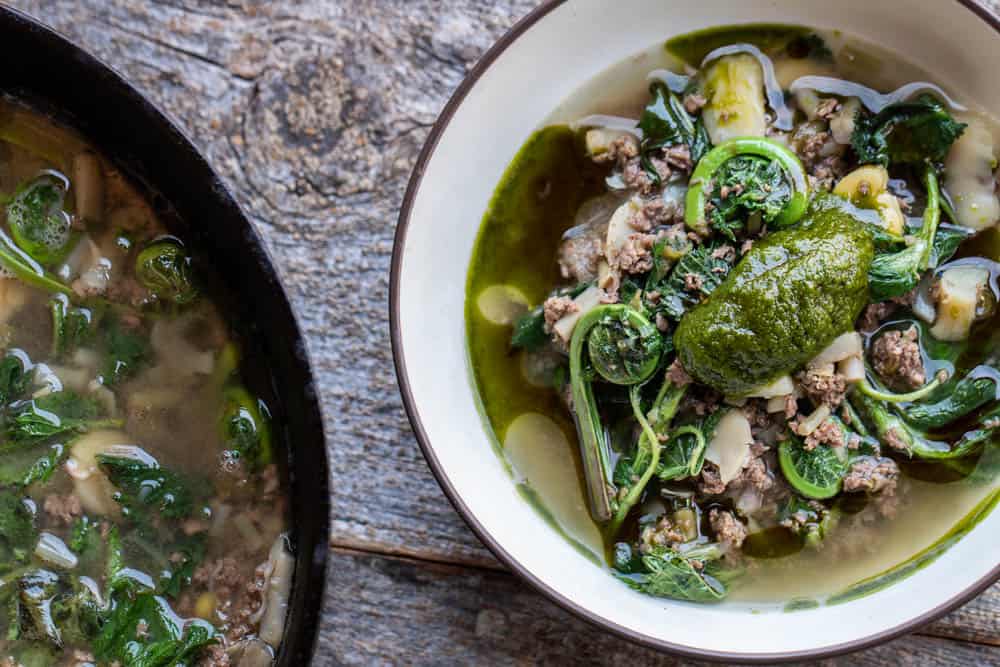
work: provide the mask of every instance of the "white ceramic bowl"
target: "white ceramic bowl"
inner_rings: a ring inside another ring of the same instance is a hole
[[[643,644],[696,657],[761,662],[819,657],[866,647],[913,629],[970,599],[1000,577],[1000,512],[993,513],[935,562],[891,587],[855,601],[793,613],[748,613],[744,605],[703,606],[651,598],[630,591],[562,539],[516,491],[513,481],[491,447],[486,424],[480,414],[468,362],[463,309],[468,264],[483,213],[504,170],[522,143],[565,98],[605,68],[672,36],[716,25],[777,22],[840,30],[886,48],[930,72],[956,94],[995,111],[1000,110],[1000,89],[995,82],[1000,66],[1000,25],[972,2],[913,0],[741,0],[571,0],[548,2],[523,20],[485,55],[448,104],[424,148],[408,189],[396,236],[391,279],[392,337],[400,388],[418,440],[444,491],[472,528],[497,557],[555,602],[584,618]]]

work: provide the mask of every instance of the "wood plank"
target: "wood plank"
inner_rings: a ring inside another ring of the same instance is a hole
[[[477,566],[468,570],[336,552],[319,663],[335,658],[348,662],[418,660],[419,650],[440,650],[453,661],[557,661],[573,655],[602,655],[610,661],[654,660],[648,652],[617,643],[566,616],[505,573],[470,532],[443,497],[418,450],[401,407],[393,374],[387,323],[388,271],[396,213],[414,159],[439,109],[479,54],[517,18],[534,6],[536,0],[350,0],[247,0],[225,4],[208,0],[17,0],[9,3],[42,18],[120,70],[191,135],[249,213],[283,273],[307,337],[319,380],[331,460],[333,545]],[[923,631],[936,636],[1000,644],[1000,585]],[[951,646],[972,665],[984,649],[918,636],[872,652],[871,664],[889,664],[926,648],[929,664]],[[369,618],[388,639],[363,641]],[[494,637],[494,619],[502,617],[507,636]],[[365,580],[365,586],[351,584],[341,565]],[[382,599],[390,611],[379,612],[370,601]],[[402,586],[394,603],[390,583]],[[506,602],[491,607],[491,595]],[[461,646],[446,647],[452,635]]]
[[[332,629],[320,638],[320,653],[338,663],[360,665],[405,663],[520,665],[534,664],[653,665],[675,666],[706,664],[666,656],[618,638],[582,622],[541,597],[525,591],[523,585],[509,574],[415,561],[338,549],[334,550],[324,615],[326,626]],[[863,667],[913,665],[944,665],[960,667],[995,665],[1000,661],[1000,648],[917,635],[912,635],[869,650],[823,662],[830,667]]]

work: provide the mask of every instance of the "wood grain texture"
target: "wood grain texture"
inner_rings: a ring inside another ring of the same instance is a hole
[[[358,665],[397,663],[521,665],[549,664],[694,666],[707,664],[663,656],[595,629],[535,595],[526,593],[523,586],[509,574],[335,549],[331,555],[333,567],[340,573],[331,577],[324,617],[334,630],[321,636],[318,654],[338,663]],[[1000,649],[985,645],[914,635],[871,649],[820,663],[832,667],[877,667],[931,665],[962,667],[996,665],[1000,659]]]
[[[55,27],[119,70],[184,128],[230,186],[260,232],[282,274],[307,337],[320,387],[332,472],[332,563],[317,663],[560,663],[575,658],[596,662],[680,664],[597,631],[569,616],[510,576],[478,542],[444,498],[418,450],[398,397],[388,337],[388,271],[396,218],[408,175],[437,113],[479,55],[518,18],[534,7],[535,0],[152,0],[16,0],[11,3]],[[1000,585],[914,636],[830,665],[1000,664]]]

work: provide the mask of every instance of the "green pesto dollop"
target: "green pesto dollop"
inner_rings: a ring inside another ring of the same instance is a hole
[[[729,396],[740,397],[809,361],[839,334],[849,330],[868,301],[868,270],[874,251],[870,232],[843,208],[832,205],[827,197],[814,204],[799,226],[770,235],[756,243],[720,286],[707,300],[687,314],[681,321],[673,338],[679,359],[691,376]]]

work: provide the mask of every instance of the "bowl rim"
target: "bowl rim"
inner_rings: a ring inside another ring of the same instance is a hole
[[[276,652],[276,665],[299,665],[310,660],[315,651],[322,615],[329,549],[330,522],[329,461],[316,377],[300,322],[276,263],[255,226],[223,180],[178,121],[134,85],[125,75],[70,37],[23,11],[0,3],[0,33],[6,31],[49,48],[45,59],[60,63],[71,63],[70,70],[83,72],[110,99],[121,102],[124,108],[138,112],[139,122],[155,131],[164,155],[190,168],[185,178],[203,184],[216,209],[223,211],[245,247],[252,250],[252,259],[243,263],[266,284],[269,304],[283,319],[280,345],[288,351],[286,374],[296,376],[295,403],[280,395],[278,405],[286,412],[285,434],[289,478],[288,501],[292,504],[289,527],[294,537],[307,534],[303,541],[294,540],[295,568],[281,642]],[[32,109],[41,101],[40,112],[53,112],[55,119],[80,133],[92,145],[103,152],[105,145],[81,126],[76,107],[62,105],[33,90],[27,98],[14,91],[14,99],[22,99]],[[147,176],[130,164],[121,164],[121,155],[105,154],[137,184],[160,195],[162,183]],[[295,511],[298,493],[309,494],[311,512]],[[273,364],[263,370],[272,386],[279,383]],[[308,482],[301,481],[307,474],[299,471],[308,455],[312,460],[308,464]],[[308,439],[292,437],[297,428],[313,434]],[[219,310],[228,315],[234,309],[223,306]],[[299,527],[308,521],[306,531]]]
[[[391,344],[397,381],[407,416],[421,451],[433,474],[449,501],[470,529],[498,560],[541,595],[575,617],[622,638],[656,650],[691,658],[720,662],[730,661],[754,664],[770,664],[832,657],[871,647],[895,639],[939,618],[968,602],[1000,579],[1000,563],[977,581],[938,606],[891,628],[850,641],[823,648],[769,653],[746,653],[700,649],[667,641],[630,629],[592,611],[553,589],[512,556],[486,529],[461,498],[438,459],[425,429],[412,392],[402,342],[402,329],[400,323],[400,288],[402,260],[413,207],[427,166],[453,117],[470,92],[499,57],[526,32],[567,0],[546,0],[520,19],[484,52],[450,97],[435,122],[419,154],[407,185],[398,218],[391,260],[389,306]],[[1000,35],[1000,18],[974,0],[955,0],[958,5],[970,11]]]

